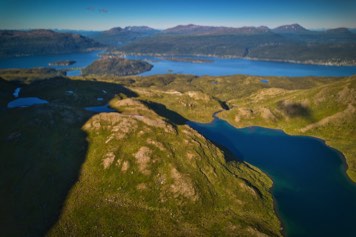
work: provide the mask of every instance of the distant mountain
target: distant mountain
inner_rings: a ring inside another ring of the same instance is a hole
[[[101,43],[98,43],[93,40],[78,34],[62,33],[55,32],[51,30],[32,30],[28,31],[6,30],[0,30],[0,56],[11,56],[34,55],[56,54],[78,52],[86,51],[95,48],[102,47]]]
[[[99,33],[101,31],[95,31],[83,30],[79,30],[63,29],[53,29],[53,31],[60,33],[64,33],[77,34],[88,37],[92,36]]]
[[[270,32],[269,28],[265,26],[255,27],[243,27],[239,28],[229,27],[221,27],[207,26],[203,26],[191,24],[187,25],[179,25],[175,27],[164,30],[162,33],[171,34],[176,34],[197,35],[222,34],[244,34],[265,33]]]
[[[165,30],[160,33],[131,42],[119,48],[128,53],[158,54],[175,55],[208,55],[238,57],[282,61],[296,61],[306,63],[354,65],[356,61],[356,35],[344,28],[333,29],[326,31],[311,31],[297,24],[280,26],[272,30],[265,26],[255,27],[242,27],[238,28],[228,27],[198,26],[200,25],[181,25]]]
[[[326,33],[331,34],[342,34],[351,35],[353,34],[350,30],[346,28],[340,27],[341,28],[337,28],[326,30]]]
[[[191,24],[187,25],[179,25],[165,30],[161,33],[178,34],[204,34],[214,32],[223,29],[228,27],[219,27],[207,26],[203,26]]]
[[[303,27],[298,24],[293,24],[289,25],[283,25],[273,29],[273,32],[280,33],[292,33],[294,34],[299,33],[297,34],[304,33],[309,33],[310,31]]]
[[[145,26],[129,26],[124,28],[118,27],[116,27],[106,31],[102,31],[92,35],[90,37],[99,42],[106,45],[115,47],[124,45],[130,42],[133,42],[137,40],[142,38],[151,36],[160,32],[161,31]]]

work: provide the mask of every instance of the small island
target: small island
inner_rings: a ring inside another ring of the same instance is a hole
[[[101,58],[82,70],[82,74],[85,75],[93,74],[98,75],[107,75],[120,76],[135,75],[140,74],[144,72],[149,71],[154,67],[147,62],[139,60],[128,60],[123,58],[112,56],[104,56]]]
[[[72,65],[76,63],[76,61],[72,60],[62,60],[64,61],[59,61],[51,62],[47,65],[51,66],[68,66]]]

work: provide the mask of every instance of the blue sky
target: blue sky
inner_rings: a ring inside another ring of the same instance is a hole
[[[141,25],[162,29],[180,24],[193,24],[236,27],[245,26],[258,26],[263,25],[274,27],[285,24],[298,23],[308,28],[324,28],[343,27],[356,28],[356,0],[247,0],[243,1],[239,0],[149,0],[63,0],[0,0],[0,29],[54,28],[67,29],[102,30],[118,26]]]

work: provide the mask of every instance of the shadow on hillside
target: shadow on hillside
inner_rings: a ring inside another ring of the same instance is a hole
[[[1,198],[0,211],[0,236],[44,236],[57,221],[64,203],[70,190],[79,178],[81,168],[85,160],[88,148],[87,135],[81,128],[93,114],[82,108],[105,103],[119,94],[124,94],[128,97],[136,97],[135,93],[120,85],[102,82],[71,80],[64,78],[55,78],[48,80],[38,81],[22,87],[21,97],[35,96],[48,100],[50,104],[25,108],[8,109],[4,110],[0,119],[0,148],[1,152],[0,163],[0,194]],[[102,97],[105,101],[98,101],[97,97]]]
[[[314,120],[310,109],[309,107],[300,103],[293,102],[279,101],[277,104],[277,108],[281,110],[286,115],[291,118],[302,117],[308,120],[312,121]]]
[[[165,105],[150,101],[142,101],[146,106],[162,117],[166,118],[168,121],[169,122],[174,125],[182,125],[186,124],[188,120],[184,117],[176,112],[169,109],[165,106]]]

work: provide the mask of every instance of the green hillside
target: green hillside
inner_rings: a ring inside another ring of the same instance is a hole
[[[158,102],[113,82],[103,82],[80,78],[71,79],[59,77],[48,80],[27,80],[25,76],[23,81],[29,83],[0,81],[2,85],[0,93],[1,151],[0,186],[2,201],[0,208],[0,236],[38,236],[129,235],[141,235],[145,236],[168,235],[203,236],[220,234],[234,236],[280,236],[280,223],[275,213],[272,196],[269,191],[273,182],[256,168],[244,163],[232,162],[232,156],[220,149],[184,124],[185,119]],[[18,86],[22,87],[20,96],[25,97],[35,96],[48,100],[50,104],[8,110],[4,108],[12,98],[12,92]],[[117,112],[94,114],[85,111],[83,107],[99,105],[98,97],[104,97]],[[195,95],[190,93],[185,96]]]

